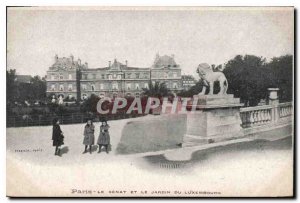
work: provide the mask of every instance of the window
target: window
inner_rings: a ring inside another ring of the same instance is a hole
[[[131,77],[131,73],[127,73],[127,78],[130,79]]]
[[[91,90],[94,91],[95,91],[95,85],[93,83],[91,86]]]
[[[72,80],[72,75],[70,73],[68,76],[69,80]]]
[[[116,90],[118,89],[118,83],[113,83],[112,86],[113,89]]]
[[[121,80],[121,75],[118,75],[118,79]]]
[[[173,82],[173,88],[176,89],[178,88],[176,81],[174,84]]]
[[[137,82],[135,85],[136,90],[139,90],[139,84]]]
[[[175,71],[173,74],[174,79],[175,78],[177,77],[177,73]]]
[[[59,76],[60,81],[61,80],[63,79],[63,75],[61,73]]]
[[[127,83],[126,86],[128,91],[129,90],[131,89],[131,83]]]
[[[164,78],[168,78],[168,73],[166,71],[164,74]]]
[[[145,83],[144,86],[144,88],[149,89],[148,83]]]
[[[52,84],[51,87],[51,91],[55,91],[55,84]]]
[[[68,86],[68,90],[71,91],[73,90],[72,84],[69,84]]]
[[[87,74],[83,74],[82,77],[82,78],[86,80],[87,78]]]
[[[140,73],[136,73],[136,78],[139,78],[140,77]]]
[[[53,73],[51,76],[51,80],[55,80],[55,75]]]
[[[103,73],[101,76],[102,79],[105,79],[105,75]]]
[[[93,74],[93,79],[96,79],[96,74]]]
[[[100,89],[103,90],[104,88],[104,84],[102,82],[100,85]]]
[[[112,79],[112,75],[108,75],[109,80],[111,80]]]
[[[148,78],[148,74],[146,73],[144,73],[144,78]]]
[[[60,83],[59,90],[62,91],[64,90],[64,86],[61,84]]]
[[[113,76],[113,78],[116,78],[117,77],[115,73]]]
[[[88,89],[86,88],[86,84],[83,84],[82,87],[83,91],[84,90]]]
[[[140,93],[136,93],[135,96],[137,98],[141,97],[140,96]]]

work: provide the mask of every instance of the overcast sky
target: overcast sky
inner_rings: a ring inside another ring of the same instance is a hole
[[[175,61],[181,65],[183,73],[196,75],[195,70],[198,63],[220,64],[224,63],[238,54],[252,54],[266,57],[267,59],[286,54],[293,54],[294,45],[293,8],[284,8],[268,9],[256,8],[249,9],[227,8],[226,10],[218,8],[200,9],[184,9],[174,8],[170,10],[157,10],[137,9],[133,11],[125,10],[88,10],[88,8],[80,9],[53,9],[49,10],[35,9],[9,8],[7,16],[7,68],[17,69],[17,74],[27,74],[44,76],[47,70],[54,62],[55,53],[60,57],[73,54],[75,59],[79,58],[84,62],[88,62],[90,68],[95,68],[107,66],[109,60],[116,58],[121,62],[128,60],[128,65],[138,67],[148,67],[152,65],[156,53],[163,55],[175,54]]]

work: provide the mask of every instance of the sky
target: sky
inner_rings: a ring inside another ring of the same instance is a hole
[[[199,63],[218,64],[223,64],[237,55],[251,54],[266,57],[268,61],[273,57],[294,53],[294,12],[292,7],[262,8],[194,8],[188,7],[184,8],[174,7],[170,9],[164,8],[93,8],[84,7],[80,8],[42,8],[8,8],[7,17],[7,69],[16,69],[17,74],[24,74],[45,76],[48,69],[54,62],[55,53],[60,57],[68,57],[72,54],[75,59],[81,58],[82,63],[88,62],[90,68],[106,67],[109,61],[116,59],[122,63],[128,60],[128,65],[135,67],[151,67],[156,53],[163,55],[175,55],[175,61],[182,67],[182,73],[196,75],[196,68]]]

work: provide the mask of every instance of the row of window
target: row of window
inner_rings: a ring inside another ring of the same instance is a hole
[[[181,82],[188,84],[194,84],[196,82],[191,80],[192,81],[184,81],[184,80]]]
[[[130,73],[126,73],[126,79],[144,79],[142,78],[146,79],[149,78],[149,74],[147,73],[142,74],[140,73],[134,73],[136,74]],[[108,80],[116,79],[120,80],[124,77],[121,76],[124,74],[101,74],[101,79],[110,79]],[[90,78],[91,79],[97,79],[97,74],[87,75],[89,74],[83,74],[81,78],[85,80]],[[89,77],[90,76],[92,77]]]
[[[126,73],[126,79],[138,79],[149,78],[149,74],[147,73],[142,74],[138,73]],[[106,74],[108,75],[102,74],[101,77],[101,79],[110,79],[108,80],[116,79],[120,80],[122,79],[122,75],[120,74]],[[176,78],[180,76],[178,73],[175,73],[170,74],[166,72],[164,72],[163,75],[161,73],[157,73],[152,76],[156,77],[171,78],[173,74],[173,77]],[[58,80],[56,79],[62,80],[67,79],[72,80],[73,78],[72,74],[68,74],[68,78],[65,78],[63,74],[60,74],[58,75],[53,74],[49,77],[51,77],[51,80]],[[88,74],[83,74],[82,77],[82,79],[88,79]],[[92,79],[96,79],[97,77],[97,75],[96,74],[92,74]]]
[[[140,97],[140,93],[137,92],[137,93],[132,94],[134,93],[127,93],[124,95],[128,97],[131,96]],[[82,94],[82,99],[84,100],[88,98],[88,95],[86,94]],[[99,96],[101,98],[105,96],[105,93],[100,93]],[[116,98],[118,95],[118,93],[113,93],[113,98]]]
[[[59,85],[59,89],[57,90],[61,91],[65,91],[64,86],[65,85],[61,84]],[[68,89],[66,90],[70,91],[73,91],[73,85],[72,84],[68,84]],[[55,91],[56,90],[56,86],[57,85],[53,84],[51,86],[51,91]]]
[[[132,83],[127,83],[126,86],[126,90],[140,90],[141,88],[139,83],[131,84]],[[112,89],[115,90],[119,90],[119,84],[117,83],[112,83]],[[61,84],[60,83],[58,91],[65,91],[64,86],[65,85]],[[67,90],[69,91],[73,91],[73,86],[72,84],[68,84],[68,86]],[[56,86],[57,85],[53,84],[51,86],[51,91],[55,91],[56,90]],[[96,89],[94,84],[93,84],[89,87],[91,87],[90,91],[95,91]],[[88,90],[86,84],[82,84],[82,90]],[[175,89],[179,88],[178,87],[177,83],[173,83],[173,88]],[[143,89],[144,88],[149,88],[148,83],[144,83]],[[100,90],[103,90],[104,88],[104,84],[100,84]]]
[[[140,84],[138,83],[134,84],[128,83],[126,85],[126,89],[129,90],[134,90],[132,89],[139,90],[140,90]],[[115,90],[119,90],[119,84],[117,83],[112,83],[112,89]],[[82,90],[88,90],[86,84],[82,84]],[[96,89],[94,84],[93,84],[89,87],[91,87],[90,91],[95,91],[95,89]],[[148,83],[144,83],[143,89],[144,88],[149,88]],[[100,84],[100,90],[103,90],[104,88],[104,84]]]
[[[180,73],[175,72],[171,73],[173,72],[170,73],[166,72],[161,73],[163,72],[154,72],[153,74],[152,72],[152,77],[159,78],[176,78],[180,77]]]
[[[72,80],[73,79],[72,74],[68,74],[68,78],[65,78],[63,74],[60,74],[58,75],[53,74],[50,76],[51,80],[58,80],[56,79],[62,80],[67,79]]]

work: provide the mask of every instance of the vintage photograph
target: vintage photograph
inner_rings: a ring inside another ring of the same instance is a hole
[[[7,6],[6,85],[6,196],[11,197],[294,197],[294,114],[294,7],[13,7]]]

